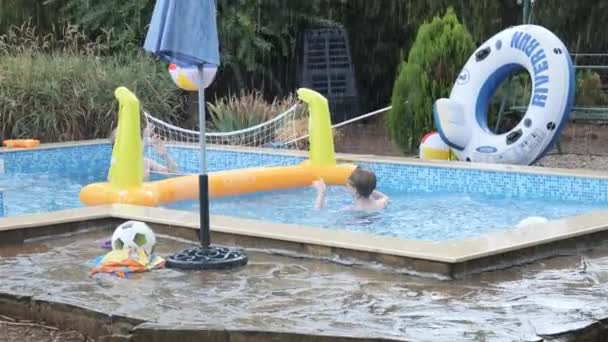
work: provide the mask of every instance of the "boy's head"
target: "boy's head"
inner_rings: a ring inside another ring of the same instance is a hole
[[[372,194],[376,187],[376,177],[374,173],[368,170],[366,170],[358,166],[353,172],[348,179],[348,183],[356,192],[360,197],[367,198]]]

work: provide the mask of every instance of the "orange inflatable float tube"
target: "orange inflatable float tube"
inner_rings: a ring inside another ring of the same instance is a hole
[[[209,173],[209,198],[241,195],[259,192],[279,190],[310,186],[314,180],[321,178],[329,185],[344,185],[356,166],[351,164],[343,164],[332,167],[320,167],[302,164],[291,166],[262,168],[254,168],[230,170]],[[147,206],[156,206],[180,201],[197,199],[199,195],[198,175],[188,175],[151,182],[145,182],[141,186],[122,190],[116,190],[107,183],[96,183],[86,186],[81,193],[80,198],[82,202],[88,205],[96,205],[116,203],[132,204]]]
[[[3,141],[3,145],[8,148],[31,148],[36,147],[40,145],[40,141],[36,139],[9,139]]]
[[[278,167],[239,169],[209,173],[209,198],[241,195],[259,192],[279,190],[310,186],[314,180],[321,178],[329,185],[345,185],[356,166],[351,164],[343,164],[330,167],[321,167],[308,165],[304,163],[299,165]],[[159,204],[168,203],[185,200],[197,199],[199,195],[198,188],[198,175],[191,175],[187,176],[176,177],[149,183],[150,188],[155,188],[155,192],[159,194]]]

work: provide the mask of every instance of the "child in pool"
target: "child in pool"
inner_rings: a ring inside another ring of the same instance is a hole
[[[383,209],[387,206],[389,199],[386,195],[376,190],[376,177],[374,173],[361,167],[357,167],[350,176],[347,183],[347,187],[353,194],[355,201],[355,209],[367,211],[375,211]],[[318,194],[316,199],[315,206],[317,209],[321,209],[324,205],[326,194],[326,186],[323,180],[321,179],[313,182],[313,186],[317,189]]]
[[[143,131],[142,135],[144,144],[151,143],[156,153],[165,160],[166,166],[158,163],[150,158],[144,157],[144,178],[148,180],[150,172],[171,173],[176,173],[178,169],[177,165],[168,152],[162,140],[156,135],[152,133],[154,128],[151,126],[146,126]],[[116,129],[111,132],[110,140],[113,148],[116,136]]]

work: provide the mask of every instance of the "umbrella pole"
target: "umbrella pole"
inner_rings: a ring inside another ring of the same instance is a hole
[[[201,168],[199,176],[199,203],[200,225],[199,237],[202,248],[208,248],[210,245],[210,241],[209,202],[209,195],[206,153],[206,120],[204,87],[200,86],[198,93],[199,119],[200,136],[199,140],[200,154],[200,166]],[[204,79],[203,64],[198,69],[200,82],[202,86],[204,83]]]
[[[207,269],[221,269],[240,266],[247,264],[248,258],[243,250],[218,246],[211,246],[210,241],[209,206],[209,184],[207,171],[206,152],[205,119],[204,82],[203,78],[204,74],[202,64],[199,68],[199,77],[200,81],[199,92],[199,97],[200,153],[201,171],[199,175],[199,187],[200,227],[199,232],[200,246],[186,249],[167,258],[167,266],[173,268],[198,270]]]

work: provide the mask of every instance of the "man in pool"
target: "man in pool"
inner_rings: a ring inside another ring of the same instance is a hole
[[[144,179],[148,179],[150,172],[169,173],[177,173],[178,169],[177,165],[168,152],[161,138],[154,134],[153,135],[154,126],[146,126],[142,134],[144,146],[148,143],[151,143],[155,153],[164,159],[166,166],[158,163],[151,159],[144,156]],[[116,129],[111,132],[110,140],[113,148],[116,136]]]
[[[349,177],[347,183],[347,187],[353,194],[355,201],[355,209],[366,211],[375,211],[383,209],[387,206],[389,199],[386,195],[376,190],[376,176],[372,171],[366,170],[358,166]],[[326,196],[326,186],[322,178],[313,182],[313,186],[317,189],[317,196],[315,206],[317,209],[321,209],[324,205]]]

